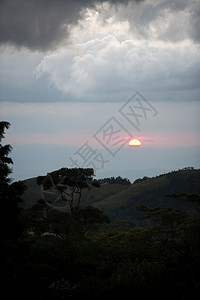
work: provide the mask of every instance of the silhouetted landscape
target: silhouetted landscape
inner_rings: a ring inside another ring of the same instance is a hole
[[[192,215],[196,215],[197,206],[187,200],[187,197],[173,197],[173,194],[186,193],[184,194],[200,193],[200,170],[188,167],[177,171],[174,171],[151,178],[144,176],[143,178],[139,178],[132,183],[126,178],[117,177],[103,178],[96,181],[100,184],[100,188],[91,187],[91,189],[83,191],[80,204],[80,208],[84,208],[88,206],[92,206],[104,212],[112,220],[125,220],[138,223],[137,218],[142,214],[138,211],[137,207],[144,205],[152,208],[157,207],[168,207],[181,210]],[[26,209],[32,207],[41,197],[41,190],[35,177],[24,181],[27,188],[22,196],[23,201],[21,207]],[[68,212],[68,206],[60,209],[62,211]]]
[[[199,214],[200,194],[200,170],[190,167],[175,171],[152,178],[145,177],[139,178],[132,184],[127,178],[117,177],[105,178],[95,181],[93,169],[63,168],[52,172],[47,175],[12,183],[8,177],[12,170],[7,166],[13,163],[12,159],[8,156],[11,149],[10,145],[1,146],[0,150],[1,184],[1,247],[3,295],[8,299],[15,297],[21,299],[123,299],[168,299],[172,297],[178,299],[198,299],[200,286],[200,242],[199,238],[200,224]],[[4,136],[4,130],[9,127],[9,122],[1,122],[1,140]]]

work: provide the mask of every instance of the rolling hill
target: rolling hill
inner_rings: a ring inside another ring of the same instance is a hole
[[[190,202],[184,197],[176,199],[172,197],[167,197],[167,195],[175,193],[184,193],[189,194],[196,193],[200,194],[200,170],[198,169],[186,168],[181,170],[172,172],[151,178],[146,177],[138,180],[134,183],[129,185],[113,184],[105,184],[100,187],[102,188],[93,188],[89,191],[83,191],[81,203],[81,208],[91,205],[101,210],[105,213],[108,214],[111,219],[118,219],[136,222],[138,216],[141,216],[141,212],[137,211],[137,207],[144,205],[151,207],[169,207],[182,210],[192,214],[196,214],[197,205]],[[29,208],[37,202],[41,197],[40,186],[37,185],[36,178],[26,179],[25,182],[27,189],[23,196],[23,208]]]
[[[171,197],[167,197],[167,195],[172,194],[184,193],[189,194],[196,193],[200,193],[200,170],[182,170],[170,173],[162,175],[152,178],[148,178],[139,182],[130,185],[127,189],[116,194],[108,197],[103,200],[93,204],[97,208],[102,210],[112,218],[125,219],[125,220],[136,221],[136,218],[142,214],[137,210],[138,206],[144,205],[150,207],[169,207],[182,210],[192,214],[196,214],[196,206],[194,203],[190,203],[188,200],[183,197],[178,199],[175,199]]]

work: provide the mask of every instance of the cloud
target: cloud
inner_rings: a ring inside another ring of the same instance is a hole
[[[120,101],[124,95],[124,91],[130,95],[134,90],[147,91],[151,91],[155,90],[164,92],[177,91],[190,91],[199,89],[200,67],[200,56],[198,51],[198,47],[187,40],[174,44],[165,42],[133,40],[128,35],[122,38],[118,36],[109,33],[102,37],[97,37],[81,43],[77,45],[80,53],[70,53],[68,48],[62,48],[62,51],[46,55],[36,69],[36,73],[39,78],[43,73],[49,77],[50,83],[59,90],[69,96],[82,100],[111,100]]]
[[[130,1],[127,6],[121,6],[119,10],[115,10],[115,18],[119,20],[123,20],[125,19],[129,21],[131,31],[134,37],[139,38],[137,37],[148,39],[168,41],[174,42],[179,41],[186,39],[190,39],[196,42],[200,42],[200,34],[199,30],[200,22],[200,9],[198,0],[193,0],[189,1],[185,0],[161,0],[157,1],[151,0],[140,2],[140,5],[135,5],[135,3]]]
[[[39,78],[44,74],[49,77],[50,84],[62,92],[68,97],[75,98],[81,100],[119,101],[136,90],[147,92],[155,90],[167,93],[170,98],[170,91],[177,92],[187,91],[191,94],[192,89],[196,100],[199,87],[200,69],[200,63],[199,46],[191,40],[187,26],[190,22],[189,12],[194,6],[195,1],[191,2],[191,8],[185,1],[181,2],[177,1],[173,2],[162,0],[158,2],[144,1],[139,4],[131,2],[127,5],[119,5],[117,9],[104,4],[100,8],[96,6],[97,10],[87,9],[78,24],[70,29],[70,35],[71,47],[64,45],[55,51],[45,55],[35,72]],[[173,24],[179,28],[173,28]],[[188,97],[185,92],[184,97]],[[167,19],[162,20],[163,16]],[[186,27],[186,31],[182,29]]]
[[[53,47],[63,39],[66,35],[68,30],[67,25],[75,22],[79,17],[79,12],[83,7],[85,1],[66,1],[58,0],[60,1],[47,0],[39,1],[41,0],[32,1],[20,0],[18,1],[10,0],[1,1],[1,29],[0,34],[2,43],[10,43],[19,46],[24,46],[34,50],[38,49],[43,50]],[[88,1],[89,5],[93,1]]]
[[[199,41],[200,37],[199,29],[199,13],[198,0],[192,0],[189,2],[185,0],[162,0],[158,1],[148,0],[144,1],[138,0],[133,1],[119,0],[91,1],[93,0],[56,0],[58,1],[50,0],[17,0],[0,0],[0,44],[10,44],[21,47],[26,47],[33,50],[44,51],[57,48],[62,43],[68,40],[71,27],[72,27],[85,17],[84,12],[88,9],[94,9],[101,14],[106,22],[112,17],[119,20],[128,20],[132,32],[134,36],[141,36],[145,38],[152,38],[168,40],[181,40],[185,38],[189,38]],[[105,3],[110,3],[106,7]]]
[[[68,36],[69,25],[76,24],[81,17],[80,12],[85,9],[95,7],[97,1],[87,0],[43,0],[17,0],[19,1],[11,0],[0,0],[0,39],[1,43],[8,43],[29,48],[33,50],[45,50],[55,48],[64,38],[65,40]],[[120,1],[105,1],[105,2],[109,2],[112,4]],[[121,3],[125,3],[128,1],[121,1]]]

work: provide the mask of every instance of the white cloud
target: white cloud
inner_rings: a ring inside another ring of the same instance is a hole
[[[108,35],[92,39],[88,41],[78,44],[81,54],[73,54],[63,48],[62,51],[45,56],[37,68],[37,75],[48,74],[51,83],[58,89],[69,95],[79,99],[102,100],[120,100],[125,90],[130,92],[134,90],[161,90],[165,91],[176,90],[184,90],[197,89],[199,85],[199,77],[200,55],[197,48],[189,39],[175,44],[167,42],[132,40],[128,35],[126,39],[121,41],[118,37],[109,33]]]
[[[161,91],[165,92],[199,89],[200,65],[200,57],[199,46],[193,42],[190,36],[191,15],[194,15],[195,0],[190,5],[186,2],[161,1],[144,1],[138,4],[131,2],[126,6],[122,5],[117,7],[104,4],[92,10],[88,9],[82,12],[82,18],[76,26],[71,26],[70,35],[71,46],[62,47],[59,51],[46,55],[36,69],[37,76],[47,74],[52,85],[69,96],[82,100],[110,100],[119,101],[134,90],[149,91]]]

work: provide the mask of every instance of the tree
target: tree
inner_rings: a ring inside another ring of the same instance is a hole
[[[4,145],[4,146],[0,144],[0,191],[1,195],[5,187],[7,187],[10,181],[11,181],[8,177],[8,176],[11,172],[11,170],[9,166],[8,165],[13,163],[12,159],[9,157],[8,156],[12,148],[10,145]],[[1,121],[3,122],[0,122],[0,143],[4,137],[5,133],[5,129],[8,129],[10,125],[11,124],[5,121]]]
[[[48,198],[45,199],[48,205],[53,206],[58,205],[62,206],[64,202],[65,203],[69,204],[69,209],[70,207],[71,214],[74,214],[79,208],[82,192],[85,189],[90,189],[91,186],[98,187],[100,186],[98,182],[93,179],[94,174],[94,170],[91,168],[63,168],[56,171],[50,173],[45,176],[41,176],[37,177],[37,183],[42,186],[43,195],[47,195]]]
[[[172,194],[168,194],[167,197],[170,197],[176,199],[186,198],[188,201],[193,203],[196,204],[196,210],[199,214],[200,212],[200,194],[198,193],[186,194],[188,193],[174,193]]]
[[[127,178],[123,178],[120,176],[116,177],[115,179],[115,177],[105,178],[99,179],[97,180],[99,184],[114,184],[129,185],[131,184],[130,180]]]
[[[146,213],[146,215],[141,217],[138,217],[138,219],[143,220],[148,219],[146,220],[150,220],[151,224],[156,225],[173,227],[177,227],[178,225],[182,224],[186,221],[188,216],[187,216],[185,212],[166,207],[158,207],[152,208],[145,206],[144,206],[137,207],[138,210]]]
[[[0,143],[0,201],[1,205],[0,216],[0,228],[1,250],[1,256],[2,286],[6,291],[2,290],[2,294],[6,294],[8,298],[13,298],[12,292],[15,291],[16,294],[17,285],[15,287],[15,278],[17,277],[15,271],[16,266],[19,259],[19,253],[23,252],[23,247],[21,243],[19,238],[22,232],[22,225],[19,220],[19,216],[20,210],[18,204],[21,200],[20,196],[23,192],[25,187],[21,182],[17,182],[11,183],[11,180],[8,176],[12,171],[9,165],[13,163],[12,159],[8,156],[12,148],[10,145],[3,145]],[[5,129],[9,129],[10,124],[4,121],[0,123],[0,142],[4,139]]]
[[[101,228],[99,227],[103,224],[109,223],[110,221],[109,217],[106,215],[100,210],[96,208],[91,206],[87,206],[86,208],[82,209],[79,210],[75,212],[74,217],[82,227],[83,232],[85,233],[88,231],[94,232],[99,229]]]
[[[20,231],[20,227],[18,217],[19,211],[18,204],[21,200],[20,197],[23,192],[25,188],[21,182],[15,182],[11,184],[11,180],[8,176],[12,171],[9,165],[13,163],[12,159],[8,156],[12,148],[10,145],[4,145],[0,144],[0,190],[1,212],[0,216],[1,224],[1,239],[6,240],[12,239],[17,237]],[[5,133],[5,129],[9,129],[10,123],[3,120],[0,124],[0,143],[4,137]]]

